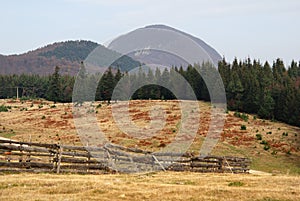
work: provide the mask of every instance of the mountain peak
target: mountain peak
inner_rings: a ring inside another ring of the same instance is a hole
[[[217,51],[202,40],[196,37],[189,34],[166,25],[161,24],[149,25],[142,28],[137,29],[119,37],[118,37],[109,44],[108,47],[118,52],[122,53],[126,53],[131,50],[146,49],[150,47],[153,49],[149,50],[147,55],[140,54],[138,58],[136,54],[130,55],[133,59],[141,62],[147,64],[156,64],[166,66],[186,66],[186,61],[184,61],[174,54],[165,52],[166,54],[162,55],[165,50],[164,46],[168,47],[170,43],[175,44],[186,44],[188,43],[195,48],[199,50],[197,53],[191,50],[190,55],[193,60],[189,62],[189,64],[206,62],[208,61],[212,63],[216,66],[219,64],[217,63],[223,59]],[[168,30],[173,31],[169,33],[167,32],[160,32],[154,29]],[[179,46],[177,47],[180,49],[182,48]],[[198,47],[194,46],[198,44]],[[161,49],[163,51],[158,51]]]

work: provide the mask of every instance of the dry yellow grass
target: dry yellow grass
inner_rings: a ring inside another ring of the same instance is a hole
[[[43,174],[6,174],[0,175],[0,200],[124,200],[230,200],[263,201],[295,201],[300,200],[300,159],[299,143],[300,129],[289,125],[256,119],[249,114],[249,121],[245,122],[230,112],[227,116],[221,139],[213,151],[217,155],[224,155],[245,156],[251,158],[252,162],[251,167],[258,170],[273,172],[276,176],[268,174],[256,175],[206,174],[183,172],[179,173],[171,172],[136,174],[127,175],[123,174],[107,175],[65,175]],[[0,104],[13,106],[10,112],[0,114],[0,136],[8,137],[12,139],[37,142],[70,144],[81,145],[72,117],[72,104],[58,104],[53,108],[53,103],[45,101],[28,101],[22,102],[10,100],[0,100]],[[104,104],[99,108],[97,116],[100,128],[105,130],[106,136],[115,143],[127,146],[138,146],[143,149],[154,150],[172,141],[178,129],[178,125],[181,115],[176,101],[132,101],[130,109],[132,119],[136,125],[144,126],[148,123],[150,107],[158,104],[166,111],[167,122],[163,130],[151,139],[142,140],[130,138],[117,128],[111,114],[111,106]],[[200,127],[189,151],[198,152],[208,129],[210,104],[199,101],[201,113]],[[269,141],[272,146],[271,150],[266,151],[256,138],[256,133],[261,133],[264,140]],[[240,126],[244,124],[248,127],[246,131],[241,131]],[[291,149],[291,156],[285,153]],[[290,172],[299,176],[289,176]],[[290,134],[283,137],[282,132]],[[273,150],[279,153],[272,154]],[[95,107],[100,103],[94,103]]]
[[[139,201],[146,200],[181,200],[234,201],[238,200],[243,201],[295,201],[300,200],[300,190],[299,185],[300,181],[300,177],[280,176],[252,175],[212,174],[203,174],[183,172],[181,173],[168,172],[166,173],[155,173],[126,175],[122,174],[110,175],[62,175],[40,174],[13,174],[0,176],[0,200],[7,200],[11,201],[18,200],[78,200],[107,200],[111,201],[126,200],[135,200]]]
[[[275,171],[284,174],[300,174],[300,128],[281,123],[264,120],[256,118],[252,115],[249,115],[249,119],[247,123],[240,118],[234,116],[234,112],[229,112],[226,116],[226,122],[219,142],[211,154],[218,155],[228,155],[248,157],[252,160],[252,164],[251,168],[263,171],[271,172]],[[22,141],[28,141],[46,143],[56,143],[76,145],[81,145],[81,142],[77,134],[72,115],[72,104],[57,104],[53,107],[54,103],[43,100],[19,101],[13,100],[0,100],[0,105],[4,104],[12,107],[11,111],[0,113],[0,136]],[[178,101],[154,101],[136,100],[130,102],[129,113],[134,123],[138,126],[143,127],[149,123],[149,117],[151,109],[154,105],[159,106],[165,111],[166,123],[163,129],[158,132],[152,137],[148,139],[136,139],[123,133],[117,126],[112,116],[111,109],[112,105],[102,103],[101,107],[96,109],[96,107],[100,102],[93,103],[98,120],[98,125],[106,135],[109,140],[114,143],[129,147],[138,147],[142,149],[152,151],[160,149],[172,142],[180,127],[180,120],[182,115],[180,110]],[[200,127],[192,144],[189,150],[197,155],[209,128],[211,104],[199,101],[200,113]],[[266,151],[264,147],[256,137],[258,133],[262,135],[263,140],[267,141],[270,145],[270,149]],[[241,125],[245,125],[247,129],[241,131]],[[288,133],[288,136],[284,136],[283,133]],[[113,103],[117,107],[121,105]]]

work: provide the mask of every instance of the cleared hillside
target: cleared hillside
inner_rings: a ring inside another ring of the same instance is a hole
[[[217,155],[227,155],[249,157],[252,161],[252,169],[274,173],[291,174],[300,174],[300,149],[299,142],[300,128],[277,122],[273,122],[257,118],[251,115],[228,112],[222,134],[218,144],[214,149],[212,154]],[[19,140],[37,142],[59,143],[73,145],[81,145],[81,142],[77,134],[73,119],[72,110],[72,104],[54,104],[50,102],[42,100],[23,101],[9,100],[0,100],[0,105],[8,106],[8,112],[1,112],[0,121],[0,136]],[[166,123],[162,130],[158,132],[152,137],[148,139],[136,139],[125,134],[119,129],[113,119],[111,111],[112,106],[102,102],[94,102],[95,110],[90,112],[95,112],[97,116],[99,126],[109,140],[114,143],[129,147],[138,147],[145,150],[153,151],[161,149],[172,142],[179,129],[180,125],[181,114],[178,101],[147,101],[137,100],[130,102],[129,112],[133,122],[138,126],[143,127],[149,123],[150,117],[150,109],[159,105],[165,112]],[[210,103],[199,102],[200,112],[200,127],[189,151],[195,154],[198,154],[209,127],[210,117]],[[117,105],[121,103],[112,103]]]

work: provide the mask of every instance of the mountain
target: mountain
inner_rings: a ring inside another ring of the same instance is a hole
[[[137,29],[119,37],[112,41],[108,46],[108,48],[124,54],[126,54],[135,60],[145,64],[151,64],[165,66],[181,66],[185,67],[189,64],[208,62],[214,63],[216,67],[219,61],[223,59],[217,51],[202,40],[184,32],[165,25],[152,25]]]
[[[80,65],[80,61],[84,60],[87,55],[100,44],[89,41],[68,41],[66,42],[60,42],[56,43],[22,54],[18,55],[0,56],[0,74],[38,74],[43,75],[52,74],[55,66],[60,66],[62,74],[69,74],[73,75],[77,73],[79,69]]]
[[[106,47],[91,41],[78,40],[74,41],[59,42],[22,54],[5,56],[0,54],[0,74],[34,74],[47,75],[53,73],[55,66],[59,66],[62,74],[76,75],[81,65],[81,61],[86,61],[86,64],[91,64],[90,72],[97,72],[105,70],[109,66],[115,68],[119,68],[123,71],[128,71],[143,64],[155,64],[154,67],[169,66],[186,66],[191,63],[200,63],[204,61],[208,61],[212,62],[216,65],[222,59],[215,49],[211,47],[202,40],[191,35],[170,27],[163,25],[153,25],[138,29],[115,39]],[[174,53],[157,49],[147,49],[146,43],[157,45],[168,46],[168,43],[177,45],[180,44],[178,49],[194,59],[188,61],[179,54]],[[190,42],[197,44],[198,52],[191,48],[186,50],[182,48],[186,43],[188,47]],[[137,49],[137,47],[142,47],[137,51],[126,52],[127,49]]]
[[[151,28],[162,29],[174,31],[178,33],[182,34],[186,36],[195,42],[201,47],[208,53],[212,60],[215,64],[222,60],[222,58],[220,54],[217,51],[202,40],[189,34],[171,27],[163,25],[152,25],[144,27],[147,28]]]
[[[97,53],[102,52],[96,56],[106,58],[111,57],[120,54],[94,42],[81,40],[79,41],[72,41],[60,42],[52,44],[46,46],[23,54],[17,55],[10,55],[8,56],[0,55],[0,74],[37,74],[42,75],[53,74],[55,66],[59,66],[62,74],[76,75],[78,72],[81,65],[81,61],[84,61],[91,52],[97,47]],[[120,68],[124,71],[129,68],[128,66],[136,65],[140,65],[140,63],[132,60],[130,57],[123,56],[112,64],[106,64],[116,68]]]

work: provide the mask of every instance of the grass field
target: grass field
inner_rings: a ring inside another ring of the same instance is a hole
[[[254,174],[239,175],[227,174],[205,174],[185,172],[178,173],[174,172],[166,172],[131,174],[91,175],[19,174],[0,174],[0,200],[110,200],[212,200],[280,201],[295,201],[300,200],[300,128],[277,122],[273,122],[257,118],[253,115],[239,114],[227,112],[225,123],[219,142],[213,150],[212,154],[222,156],[226,155],[248,157],[252,160],[251,169],[257,170]],[[0,136],[17,140],[47,143],[59,143],[69,145],[82,145],[73,120],[72,104],[56,104],[43,100],[29,100],[25,101],[9,100],[0,100],[0,105],[8,106],[9,112],[0,112]],[[144,127],[149,123],[150,110],[154,105],[158,105],[164,110],[166,122],[163,128],[153,136],[147,139],[135,139],[127,135],[119,129],[115,123],[111,113],[111,105],[98,102],[94,103],[98,126],[105,132],[107,139],[114,143],[129,147],[136,147],[146,150],[156,151],[172,142],[180,127],[181,112],[177,101],[131,101],[129,110],[131,119],[137,126]],[[199,128],[193,142],[188,151],[197,154],[207,134],[209,126],[211,104],[203,102],[199,102],[200,113]]]
[[[252,160],[251,168],[256,170],[286,174],[300,174],[300,128],[277,122],[273,122],[257,118],[253,115],[245,114],[236,114],[233,112],[227,112],[225,123],[219,142],[213,150],[211,154],[220,155],[248,157]],[[0,100],[0,105],[4,105],[10,107],[9,112],[0,112],[0,136],[23,141],[28,141],[46,143],[59,143],[67,145],[82,145],[73,120],[72,108],[72,104],[55,104],[51,102],[43,100],[34,100],[20,101],[10,99],[6,100]],[[164,127],[153,136],[147,139],[136,139],[121,131],[116,124],[112,116],[111,110],[112,106],[102,102],[98,102],[92,103],[98,120],[98,126],[106,135],[107,139],[114,143],[129,147],[137,147],[146,150],[153,151],[161,149],[165,146],[172,142],[178,131],[180,126],[181,114],[178,101],[153,101],[138,100],[130,102],[129,111],[131,120],[138,126],[142,128],[149,124],[150,112],[153,106],[158,106],[164,110],[166,122]],[[211,104],[199,101],[200,115],[199,122],[200,126],[196,135],[188,151],[198,154],[209,127]],[[113,106],[122,107],[119,103],[113,103]],[[244,130],[240,129],[243,125],[247,128]],[[260,134],[261,139],[258,138]]]
[[[63,175],[41,174],[12,174],[0,176],[0,200],[7,200],[11,201],[20,200],[76,200],[106,200],[110,201],[127,200],[135,200],[139,201],[146,200],[184,200],[194,201],[198,200],[217,201],[234,201],[238,200],[243,201],[295,201],[300,200],[300,190],[299,186],[300,180],[300,176],[281,176],[259,175],[243,175],[221,174],[206,174],[182,172],[180,173],[169,172],[165,173],[158,173],[139,174],[93,175]]]

